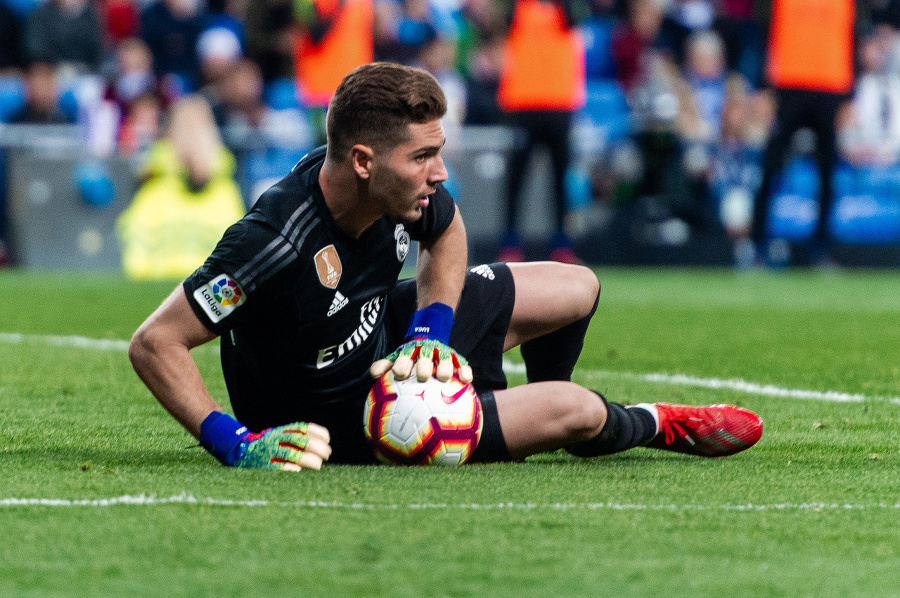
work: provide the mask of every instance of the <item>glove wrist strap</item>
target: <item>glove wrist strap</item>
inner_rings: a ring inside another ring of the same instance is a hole
[[[212,411],[201,424],[200,444],[223,464],[230,466],[238,459],[241,440],[248,434],[248,429],[239,422],[229,415],[216,411]]]
[[[448,345],[454,319],[453,309],[448,305],[437,302],[417,311],[412,315],[406,335],[407,340],[415,338],[425,338],[437,340]]]

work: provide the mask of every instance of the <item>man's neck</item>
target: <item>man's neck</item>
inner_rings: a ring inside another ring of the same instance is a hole
[[[364,183],[357,178],[349,167],[326,158],[318,176],[319,183],[327,206],[339,228],[351,238],[358,239],[380,216],[365,209],[368,203]]]

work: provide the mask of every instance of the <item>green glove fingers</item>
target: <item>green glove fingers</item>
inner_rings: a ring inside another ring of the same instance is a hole
[[[267,429],[260,433],[250,433],[242,439],[237,460],[233,463],[233,467],[250,468],[298,470],[307,468],[320,469],[323,462],[330,456],[331,450],[328,444],[329,439],[323,427],[300,422]]]
[[[471,375],[471,369],[468,365],[468,361],[443,342],[433,339],[414,339],[407,342],[385,358],[394,364],[393,370],[396,377],[404,378],[415,373],[418,379],[423,380],[429,377],[434,376],[441,380],[445,381],[455,374],[462,379]],[[467,381],[472,381],[470,376]]]

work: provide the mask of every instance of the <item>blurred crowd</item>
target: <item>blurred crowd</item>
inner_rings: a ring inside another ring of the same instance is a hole
[[[225,147],[236,153],[255,144],[304,152],[323,140],[324,109],[337,80],[355,65],[376,59],[419,65],[437,76],[448,97],[447,132],[461,125],[510,125],[509,110],[499,99],[516,6],[526,0],[0,0],[0,123],[81,123],[90,127],[90,151],[97,155],[145,156],[164,135],[168,113],[182,98],[199,96],[208,103]],[[650,232],[675,243],[689,231],[721,227],[736,239],[749,236],[753,199],[760,183],[763,148],[775,121],[776,107],[766,74],[768,23],[773,0],[546,0],[557,5],[584,48],[578,64],[586,91],[572,110],[575,128],[587,126],[589,141],[572,138],[573,149],[564,166],[583,175],[584,186],[569,184],[564,190],[568,207],[589,196],[589,202],[632,219],[654,219],[666,224]],[[900,0],[859,0],[855,5],[855,82],[838,114],[838,149],[841,160],[860,166],[896,165],[900,155]],[[791,149],[799,154],[811,151],[801,132]]]

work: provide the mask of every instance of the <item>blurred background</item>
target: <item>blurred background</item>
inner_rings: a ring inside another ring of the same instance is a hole
[[[445,158],[450,177],[446,185],[457,200],[467,224],[472,262],[547,258],[598,265],[690,265],[740,267],[900,267],[900,0],[212,0],[0,0],[0,267],[102,269],[121,268],[134,279],[178,278],[197,268],[225,230],[308,151],[324,141],[324,111],[338,81],[355,66],[377,59],[421,66],[435,75],[448,97]]]

